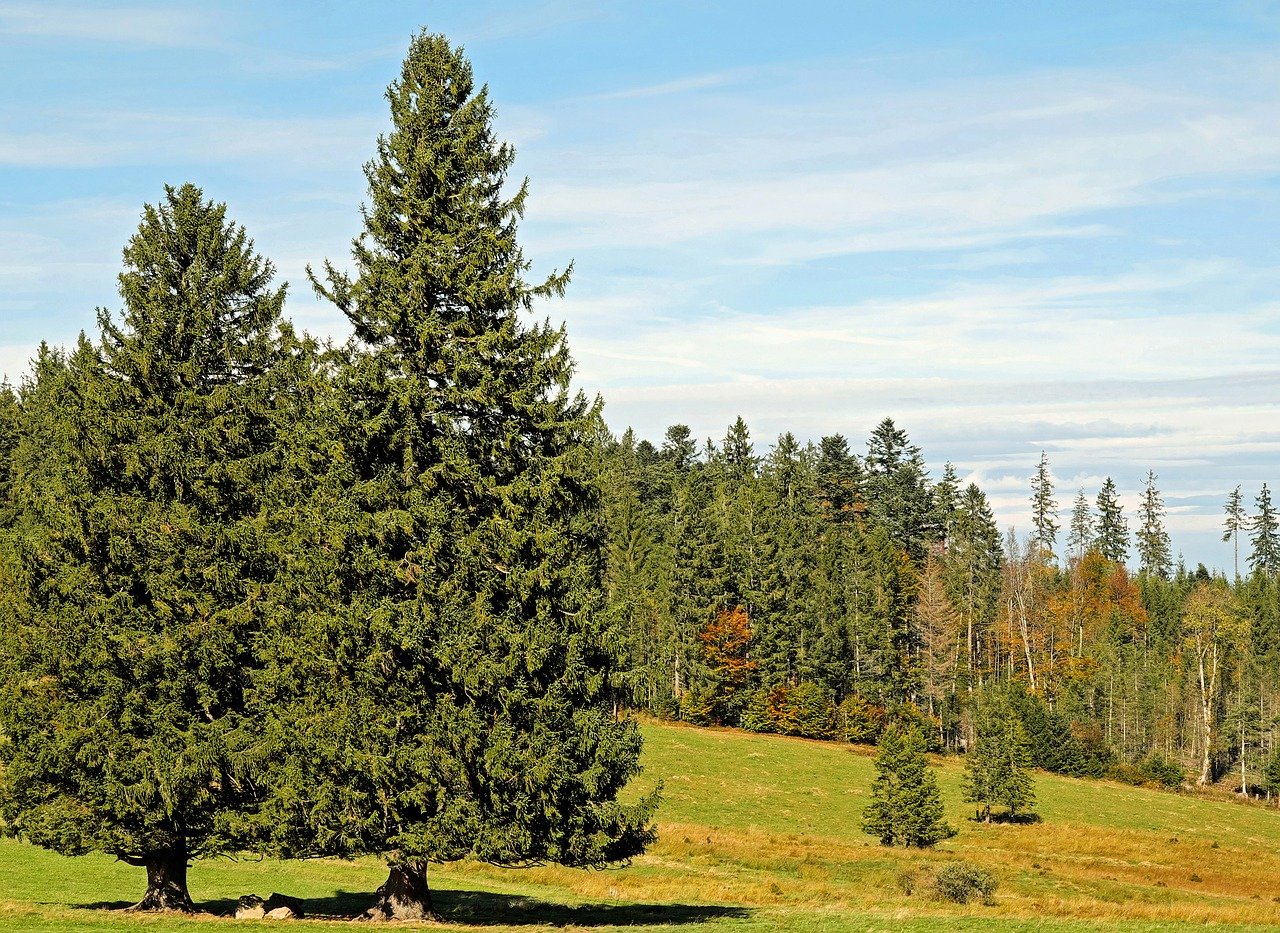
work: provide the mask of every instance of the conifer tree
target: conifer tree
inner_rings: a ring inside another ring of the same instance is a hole
[[[470,856],[496,864],[598,866],[633,857],[650,841],[655,795],[624,806],[616,796],[639,768],[640,735],[633,720],[615,718],[607,688],[614,657],[601,586],[604,543],[594,449],[596,407],[568,390],[572,366],[563,329],[520,319],[538,298],[562,294],[568,272],[531,285],[516,233],[528,186],[503,192],[514,150],[494,140],[487,88],[475,88],[469,62],[444,37],[423,32],[413,39],[399,77],[387,90],[393,127],[366,168],[370,202],[353,249],[354,279],[327,263],[318,289],[347,315],[356,336],[338,386],[350,424],[341,434],[341,458],[350,464],[349,491],[324,538],[346,542],[335,558],[324,546],[309,551],[310,575],[340,579],[343,598],[299,615],[296,633],[279,645],[278,671],[304,670],[305,676],[276,679],[282,730],[291,737],[287,766],[272,774],[274,845],[286,855],[383,855],[390,873],[368,914],[374,918],[418,918],[432,914],[426,864]]]
[[[1034,531],[1033,540],[1038,549],[1047,554],[1055,553],[1058,530],[1058,509],[1054,494],[1054,487],[1046,453],[1042,451],[1036,473],[1032,480],[1032,520]]]
[[[1068,548],[1078,560],[1082,558],[1085,552],[1093,544],[1094,532],[1094,523],[1091,508],[1082,488],[1076,498],[1072,512],[1068,543]]]
[[[246,835],[257,800],[251,702],[256,640],[270,625],[260,595],[273,576],[263,541],[264,489],[282,453],[281,426],[293,417],[289,358],[294,341],[280,319],[285,290],[272,286],[273,266],[254,252],[247,235],[188,184],[146,209],[138,231],[124,250],[123,318],[99,311],[100,344],[82,340],[68,359],[44,349],[25,394],[14,478],[17,508],[14,548],[6,548],[9,585],[0,585],[0,735],[0,813],[9,831],[69,856],[98,850],[147,870],[147,889],[138,909],[192,909],[186,881],[189,859],[229,852],[254,841]]]
[[[1234,567],[1234,576],[1238,580],[1240,576],[1239,567],[1239,540],[1240,532],[1247,529],[1249,525],[1249,518],[1243,504],[1241,488],[1238,484],[1228,496],[1224,507],[1225,515],[1222,538],[1223,542],[1231,541],[1233,545]]]
[[[1141,572],[1167,578],[1172,568],[1171,542],[1163,523],[1165,510],[1161,496],[1155,484],[1156,477],[1153,471],[1149,471],[1145,484],[1142,504],[1139,511],[1140,525],[1137,535]]]
[[[11,492],[14,470],[14,458],[18,442],[19,430],[20,407],[17,394],[7,379],[0,382],[0,530],[6,528],[11,520]]]
[[[1253,571],[1273,576],[1280,570],[1280,520],[1272,503],[1268,486],[1264,482],[1255,501],[1256,512],[1250,522],[1251,536],[1250,540],[1251,546],[1250,565]]]
[[[990,823],[992,806],[1004,806],[1010,816],[1033,809],[1035,802],[1034,785],[1030,770],[1030,750],[1025,730],[1015,708],[1003,695],[992,694],[978,718],[976,746],[965,755],[964,800],[978,805],[977,818]]]
[[[924,740],[914,727],[891,723],[881,734],[874,763],[876,774],[870,790],[870,802],[863,812],[862,823],[864,832],[877,838],[882,845],[927,848],[954,835],[956,831],[945,822],[943,805],[935,777],[928,766]]]
[[[905,550],[914,562],[921,565],[928,546],[941,539],[943,530],[939,523],[932,491],[919,447],[910,443],[906,432],[896,426],[892,419],[886,418],[877,425],[868,441],[865,461],[868,510],[870,518],[883,528],[889,539]]]
[[[1107,477],[1097,497],[1097,517],[1095,545],[1106,559],[1118,563],[1123,563],[1127,558],[1129,547],[1129,533],[1114,481]]]
[[[856,455],[851,453],[847,440],[839,434],[821,438],[817,472],[818,491],[824,515],[828,523],[835,525],[849,525],[866,508],[862,499],[862,470]]]

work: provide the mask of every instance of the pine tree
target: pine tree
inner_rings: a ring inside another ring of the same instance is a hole
[[[1015,708],[1003,695],[992,694],[978,719],[976,746],[965,755],[964,800],[978,805],[977,818],[990,822],[992,806],[1004,806],[1010,817],[1031,810],[1035,803],[1034,785],[1030,770],[1030,750],[1025,730]]]
[[[1160,493],[1155,484],[1156,477],[1153,471],[1149,471],[1145,483],[1143,499],[1139,512],[1140,526],[1137,536],[1141,571],[1148,574],[1167,578],[1172,568],[1171,542],[1163,524],[1165,510]]]
[[[1129,547],[1129,538],[1128,525],[1119,502],[1118,493],[1114,483],[1109,476],[1105,481],[1097,497],[1097,517],[1095,545],[1106,559],[1118,563],[1123,563],[1127,558]]]
[[[1054,554],[1056,547],[1056,541],[1059,528],[1057,503],[1054,497],[1054,488],[1047,456],[1042,450],[1036,474],[1032,479],[1032,520],[1034,531],[1033,540],[1038,549],[1048,554]]]
[[[613,638],[601,601],[604,546],[594,447],[596,409],[569,389],[572,365],[562,328],[520,320],[536,299],[561,294],[568,272],[531,286],[516,234],[528,186],[503,193],[514,151],[493,138],[487,89],[475,89],[470,64],[444,37],[422,33],[413,39],[399,77],[387,91],[393,127],[366,168],[370,203],[352,253],[357,276],[350,280],[328,263],[318,289],[346,314],[356,335],[338,386],[350,425],[340,433],[342,458],[350,464],[349,496],[331,513],[329,537],[346,542],[335,560],[322,546],[310,550],[311,575],[341,579],[345,597],[299,615],[293,639],[280,643],[279,669],[314,664],[304,678],[278,680],[282,727],[291,736],[287,766],[273,774],[274,846],[287,856],[382,854],[391,870],[368,916],[406,919],[432,915],[426,864],[471,856],[495,864],[598,866],[636,856],[653,836],[649,821],[657,796],[624,805],[616,797],[637,770],[641,738],[635,722],[614,716],[608,690]]]
[[[1272,503],[1268,485],[1264,483],[1255,501],[1256,513],[1250,521],[1251,536],[1250,541],[1251,545],[1250,566],[1254,572],[1261,572],[1267,575],[1275,575],[1280,569],[1280,520]]]
[[[1074,504],[1071,521],[1068,543],[1068,547],[1078,560],[1083,557],[1085,552],[1093,544],[1094,522],[1089,503],[1083,490],[1080,490]]]
[[[924,740],[916,729],[895,724],[888,725],[881,734],[874,763],[876,774],[870,790],[870,802],[863,812],[862,824],[864,832],[877,838],[882,845],[927,848],[953,836],[956,832],[944,819],[944,808],[935,778],[928,767]]]
[[[1249,524],[1249,518],[1244,508],[1241,488],[1238,484],[1228,496],[1224,509],[1225,513],[1224,528],[1222,536],[1222,542],[1232,541],[1234,551],[1234,575],[1236,580],[1240,579],[1239,564],[1239,536],[1241,531],[1247,529]]]
[[[10,831],[66,855],[100,851],[147,870],[148,886],[139,909],[192,909],[186,881],[189,860],[253,845],[248,820],[257,804],[251,700],[256,641],[272,626],[260,594],[272,583],[273,565],[263,544],[264,491],[283,453],[282,426],[291,417],[291,336],[279,319],[285,290],[272,286],[273,269],[218,206],[187,184],[148,208],[124,252],[125,268],[119,279],[125,308],[121,321],[100,310],[100,344],[83,339],[69,358],[44,350],[25,394],[22,436],[16,454],[16,546],[8,552],[16,586],[0,586],[3,671],[0,705],[2,821]]]

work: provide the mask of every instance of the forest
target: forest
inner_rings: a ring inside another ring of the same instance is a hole
[[[1081,490],[1067,514],[1060,509],[1047,456],[1027,482],[1034,526],[1025,538],[998,527],[982,489],[960,483],[950,463],[933,480],[920,450],[890,418],[877,425],[859,453],[838,433],[804,445],[789,433],[759,453],[740,417],[719,442],[696,443],[685,425],[671,426],[659,446],[628,433],[601,442],[608,536],[607,593],[618,628],[620,663],[613,682],[621,703],[692,722],[730,724],[757,731],[873,742],[888,719],[917,720],[938,750],[962,751],[973,742],[973,716],[989,690],[1014,690],[1037,766],[1060,772],[1163,783],[1228,781],[1243,794],[1280,793],[1280,674],[1280,533],[1267,485],[1248,511],[1238,486],[1225,501],[1223,533],[1240,560],[1232,577],[1175,563],[1156,475],[1148,472],[1133,532],[1109,478],[1092,501]]]

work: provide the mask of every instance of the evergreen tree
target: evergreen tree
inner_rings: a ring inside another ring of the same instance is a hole
[[[1106,559],[1118,563],[1123,563],[1127,558],[1129,547],[1129,538],[1128,525],[1119,502],[1118,493],[1114,483],[1109,476],[1105,481],[1097,497],[1097,517],[1095,545]]]
[[[749,430],[743,418],[739,416],[727,431],[721,453],[732,477],[739,481],[754,475],[759,464],[759,459],[755,454]]]
[[[1057,535],[1059,530],[1057,502],[1054,497],[1054,488],[1047,455],[1042,451],[1036,473],[1032,480],[1032,519],[1034,531],[1033,540],[1037,548],[1048,554],[1055,553]]]
[[[474,87],[470,65],[441,35],[416,35],[388,96],[393,127],[366,168],[370,199],[363,233],[353,244],[354,280],[327,264],[319,290],[346,314],[355,331],[350,364],[338,376],[349,425],[340,435],[351,489],[327,536],[347,542],[336,560],[323,546],[310,550],[311,575],[340,578],[344,598],[299,615],[295,633],[279,645],[278,669],[306,674],[275,681],[283,731],[290,736],[288,765],[274,773],[270,812],[276,848],[290,856],[382,854],[391,870],[368,915],[412,919],[432,914],[426,864],[470,856],[493,863],[597,866],[638,855],[653,835],[648,821],[657,797],[620,805],[616,796],[638,769],[640,735],[633,720],[615,718],[607,689],[612,664],[610,621],[601,604],[603,530],[593,448],[596,411],[582,396],[569,394],[571,363],[563,329],[520,321],[535,299],[562,293],[567,272],[530,286],[516,234],[528,187],[503,194],[514,150],[494,140],[487,89]]]
[[[1222,536],[1222,542],[1232,541],[1233,545],[1234,557],[1234,576],[1237,581],[1240,577],[1239,566],[1239,536],[1241,531],[1247,529],[1249,525],[1249,518],[1244,508],[1241,488],[1238,484],[1228,496],[1224,509],[1225,513],[1224,528]]]
[[[870,802],[863,812],[862,824],[864,832],[877,838],[882,845],[927,848],[954,835],[955,831],[944,819],[944,810],[936,779],[928,767],[924,740],[916,729],[892,723],[880,734],[874,766],[876,774],[870,790]]]
[[[1006,808],[1009,816],[1032,809],[1035,803],[1034,785],[1030,771],[1030,749],[1024,726],[1013,705],[1003,696],[993,693],[979,716],[976,745],[965,757],[964,800],[978,805],[978,818],[990,823],[992,806],[998,805]]]
[[[17,394],[6,379],[0,382],[0,531],[7,527],[11,519],[12,502],[11,497],[14,469],[14,457],[18,443],[19,431],[20,407]]]
[[[1172,567],[1171,543],[1163,523],[1165,510],[1160,493],[1155,484],[1156,477],[1153,471],[1149,471],[1145,483],[1143,499],[1139,512],[1140,526],[1137,536],[1142,573],[1168,578]]]
[[[868,441],[868,451],[865,459],[868,511],[872,520],[883,528],[889,539],[905,550],[914,562],[921,564],[927,549],[942,538],[943,529],[939,523],[933,495],[920,449],[910,442],[905,432],[897,427],[891,419],[886,418],[876,427]]]
[[[1089,503],[1083,490],[1079,490],[1072,512],[1068,543],[1068,547],[1078,560],[1083,557],[1085,552],[1093,543],[1094,537],[1094,522]]]
[[[818,492],[824,516],[830,525],[849,525],[865,508],[865,503],[862,499],[862,470],[856,455],[851,453],[846,439],[839,434],[822,438],[819,446],[820,452],[817,464],[817,476]]]
[[[1255,501],[1256,511],[1250,522],[1251,536],[1250,541],[1251,545],[1250,566],[1253,571],[1274,576],[1280,569],[1280,520],[1272,503],[1268,485],[1264,483]]]
[[[261,594],[271,583],[273,565],[263,544],[266,486],[283,453],[282,426],[292,418],[292,338],[279,319],[285,290],[272,287],[273,269],[218,206],[187,184],[147,209],[124,253],[122,320],[100,310],[101,342],[96,348],[84,338],[68,360],[44,349],[24,398],[24,423],[16,454],[16,540],[1,589],[0,763],[0,814],[8,830],[68,856],[97,850],[147,870],[148,886],[139,909],[192,909],[186,881],[189,860],[253,845],[249,821],[257,802],[252,695],[256,642],[271,626]]]

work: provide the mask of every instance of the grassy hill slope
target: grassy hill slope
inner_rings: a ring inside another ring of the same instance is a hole
[[[877,930],[1170,930],[1211,923],[1227,929],[1267,929],[1280,922],[1280,812],[1259,806],[1038,774],[1041,824],[989,826],[973,823],[960,799],[961,765],[942,761],[940,780],[957,837],[928,852],[883,849],[858,830],[872,772],[869,750],[832,744],[647,723],[646,771],[639,784],[665,783],[660,842],[651,853],[625,869],[591,873],[550,867],[514,871],[467,863],[432,870],[444,913],[462,925],[488,930],[567,926],[604,930],[639,924],[650,931]],[[100,857],[65,859],[16,843],[0,843],[0,925],[7,929],[84,931],[226,929],[226,920],[122,917],[94,907],[122,905],[141,893],[139,871]],[[351,916],[384,875],[377,861],[288,863],[221,860],[197,863],[191,873],[192,894],[210,910],[226,911],[240,893],[280,891],[305,898],[312,915]],[[947,906],[920,892],[904,895],[896,882],[901,874],[958,859],[982,864],[1001,882],[994,905]],[[342,924],[316,923],[305,929],[343,928]]]

